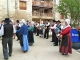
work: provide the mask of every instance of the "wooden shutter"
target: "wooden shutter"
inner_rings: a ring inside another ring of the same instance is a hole
[[[27,7],[26,2],[27,1],[20,1],[19,8],[20,6],[20,10],[26,10],[26,5]]]

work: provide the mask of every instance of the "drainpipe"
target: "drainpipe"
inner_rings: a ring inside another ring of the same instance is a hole
[[[9,5],[8,0],[7,1],[7,18],[9,18]]]

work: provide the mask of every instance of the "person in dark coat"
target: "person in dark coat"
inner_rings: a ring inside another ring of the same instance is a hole
[[[12,55],[12,48],[13,44],[13,40],[12,36],[13,38],[14,29],[12,24],[10,24],[10,19],[9,18],[5,18],[4,23],[5,21],[4,28],[4,35],[2,37],[2,43],[3,51],[4,59],[7,60],[8,60],[8,56],[10,56]],[[8,47],[7,49],[7,45],[8,43]],[[9,52],[8,50],[9,47]],[[10,55],[8,55],[8,54],[9,54]]]
[[[52,31],[52,41],[51,42],[55,42],[55,39],[56,39],[56,34],[54,30],[55,27],[54,27],[56,25],[55,22],[57,22],[54,20],[52,21],[52,27],[50,27],[51,31]],[[54,27],[54,28],[53,27]]]
[[[39,36],[39,23],[37,23],[36,27],[37,29],[37,33],[36,31],[37,35],[35,36]]]
[[[16,23],[17,23],[16,26],[16,30],[19,30],[21,26],[19,20],[17,20]],[[17,41],[20,40],[20,34],[18,33],[16,33],[17,39]]]
[[[49,31],[50,23],[47,19],[46,22],[45,27],[44,38],[48,39],[49,37]]]
[[[30,46],[32,46],[34,42],[34,34],[33,36],[34,27],[32,22],[29,23],[28,32],[28,41]]]

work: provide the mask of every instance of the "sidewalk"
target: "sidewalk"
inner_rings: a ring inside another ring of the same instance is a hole
[[[53,46],[53,44],[54,43],[50,42],[51,38],[49,39],[39,38],[41,37],[35,36],[35,40],[34,38],[35,42],[33,46],[30,46],[30,50],[28,52],[24,53],[22,51],[20,48],[19,41],[14,40],[13,43],[14,41],[13,46],[13,53],[11,57],[10,56],[9,60],[80,60],[80,54],[76,52],[78,51],[74,50],[73,49],[73,53],[66,56],[61,54],[60,52],[59,54],[59,47],[57,46]],[[0,60],[4,60],[2,50],[2,43],[0,39]]]

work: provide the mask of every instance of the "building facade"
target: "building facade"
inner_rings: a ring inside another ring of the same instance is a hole
[[[13,19],[14,20],[19,20],[23,19],[31,21],[32,19],[32,0],[5,0],[7,1],[3,0],[0,0],[0,21],[6,18],[6,16],[7,18],[9,13],[9,18]]]
[[[60,14],[55,11],[55,5],[53,4],[58,4],[59,2],[59,0],[57,1],[58,0],[5,0],[7,1],[3,0],[0,0],[0,20],[2,20],[7,17],[8,17],[8,13],[9,15],[9,17],[14,20],[19,20],[23,19],[31,21],[33,20],[34,21],[39,21],[44,20],[42,21],[49,20],[51,21],[53,19],[59,20],[60,18]],[[8,1],[8,3],[6,2]],[[8,12],[9,10],[9,14]]]
[[[32,20],[35,21],[39,21],[52,20],[53,18],[53,0],[33,0],[32,3]]]
[[[13,0],[9,0],[8,5],[10,6],[7,6],[7,0],[0,0],[0,21],[3,20],[4,20],[4,18],[8,17],[8,14],[11,16],[14,14],[15,14],[15,8],[14,10],[15,4],[14,5],[15,1]],[[8,9],[7,9],[8,7],[10,12],[8,13]],[[9,9],[9,7],[10,7],[10,8]]]

